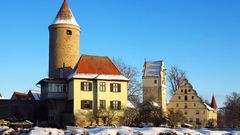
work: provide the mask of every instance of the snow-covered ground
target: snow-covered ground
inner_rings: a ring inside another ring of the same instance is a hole
[[[85,133],[85,134],[90,135],[118,135],[116,134],[123,135],[158,135],[161,133],[175,133],[178,135],[184,135],[188,134],[193,135],[240,135],[240,131],[233,131],[229,132],[227,131],[212,131],[205,129],[193,130],[185,128],[172,129],[166,128],[155,127],[141,128],[121,127],[117,128],[109,127],[100,127],[89,129],[79,128],[75,128],[73,127],[68,130],[64,130],[51,128],[46,128],[34,127],[34,128],[29,131],[30,132],[22,133],[23,134],[18,133],[18,134],[23,135],[81,135]],[[10,133],[14,130],[13,129],[6,127],[0,127],[0,134],[2,135]]]

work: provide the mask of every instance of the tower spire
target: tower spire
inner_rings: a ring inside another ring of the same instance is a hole
[[[212,108],[217,109],[217,105],[214,94],[212,97],[211,106]]]
[[[68,0],[64,0],[62,5],[53,23],[51,24],[69,24],[77,26],[79,26],[74,16],[73,15],[72,11],[71,10],[67,1]]]

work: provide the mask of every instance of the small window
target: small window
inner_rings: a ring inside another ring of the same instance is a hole
[[[180,91],[183,92],[183,90]]]
[[[196,114],[198,115],[199,114],[199,110],[196,110]]]
[[[196,103],[194,103],[194,107],[196,107]]]
[[[110,104],[110,108],[113,110],[121,110],[121,101],[111,101]]]
[[[92,101],[90,100],[82,100],[81,103],[81,109],[92,109]]]
[[[194,99],[194,96],[192,96],[192,99]]]
[[[179,105],[180,104],[176,103],[176,107],[179,107]]]
[[[188,99],[187,95],[186,97],[185,95],[185,101],[189,100]]]
[[[184,105],[184,108],[188,108],[188,106],[186,102]]]
[[[189,89],[188,92],[191,92],[191,89]]]
[[[187,89],[185,89],[185,94],[187,94]]]
[[[199,118],[196,118],[196,123],[197,125],[201,125],[200,120]]]
[[[179,96],[178,98],[180,101],[181,97],[181,96]]]
[[[100,100],[100,109],[106,109],[106,100]]]
[[[189,118],[189,122],[193,122],[193,119],[191,118]]]
[[[67,32],[67,35],[72,35],[72,31],[70,30],[65,31]]]
[[[185,110],[184,113],[186,115],[189,113]]]
[[[106,83],[104,82],[100,82],[100,90],[101,92],[105,92],[106,90]]]
[[[157,80],[154,80],[154,84],[157,84]]]
[[[92,91],[92,83],[88,82],[81,82],[81,90],[84,91]]]
[[[121,84],[113,83],[111,84],[110,85],[110,91],[113,92],[121,92]]]

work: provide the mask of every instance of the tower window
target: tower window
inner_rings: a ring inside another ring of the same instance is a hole
[[[67,32],[67,35],[72,35],[72,31],[70,30],[65,31]]]
[[[154,84],[157,84],[157,80],[154,80]]]
[[[185,97],[185,101],[189,100],[188,99],[186,95]]]

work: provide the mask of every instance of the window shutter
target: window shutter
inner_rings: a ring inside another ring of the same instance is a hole
[[[121,110],[121,101],[118,101],[118,110]]]
[[[110,92],[113,92],[113,84],[111,82],[110,87]]]
[[[92,91],[92,83],[89,83],[89,91]]]
[[[84,88],[84,82],[81,82],[81,89],[83,92]]]
[[[88,109],[92,109],[92,101],[90,101],[90,108]]]
[[[121,92],[121,84],[118,84],[118,92]]]
[[[113,101],[110,101],[110,109],[113,109]]]
[[[81,109],[84,109],[84,101],[81,101]]]

